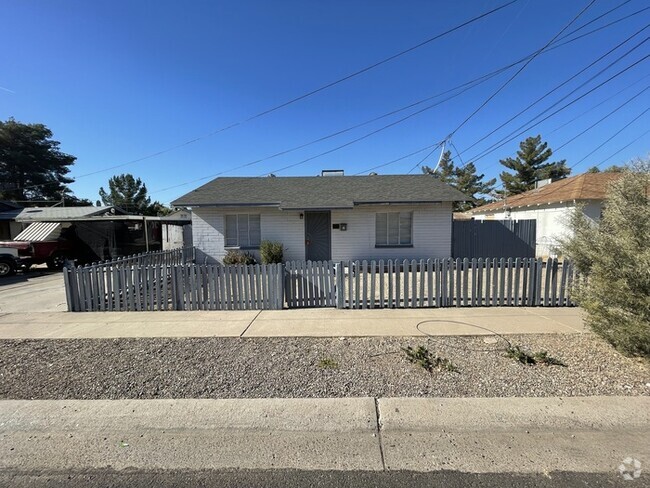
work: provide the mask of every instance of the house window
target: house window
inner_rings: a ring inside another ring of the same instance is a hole
[[[376,246],[384,246],[391,247],[408,246],[412,246],[412,212],[386,212],[386,213],[376,213]]]
[[[261,238],[260,221],[260,214],[232,214],[225,216],[225,247],[255,248],[259,247]]]

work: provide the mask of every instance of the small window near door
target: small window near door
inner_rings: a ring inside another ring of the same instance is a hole
[[[254,248],[258,248],[261,240],[260,219],[260,214],[231,214],[225,216],[225,247]]]
[[[412,246],[412,212],[386,212],[386,213],[376,213],[376,247],[389,247]]]

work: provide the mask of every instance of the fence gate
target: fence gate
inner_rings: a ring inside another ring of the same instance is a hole
[[[286,262],[285,269],[285,295],[287,306],[291,308],[326,307],[336,307],[335,266],[332,261],[298,261]]]
[[[487,256],[494,258],[530,258],[535,257],[536,234],[536,219],[528,220],[454,220],[452,227],[452,257],[457,258],[483,258]]]

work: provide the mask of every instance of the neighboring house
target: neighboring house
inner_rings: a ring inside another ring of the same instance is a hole
[[[515,220],[536,219],[536,256],[547,257],[554,254],[554,249],[558,242],[558,238],[570,234],[567,225],[570,214],[577,205],[583,205],[585,215],[595,221],[600,220],[608,185],[620,177],[620,173],[605,172],[601,173],[587,173],[549,183],[529,191],[472,209],[468,213],[477,220],[504,220],[508,219]]]
[[[451,253],[452,202],[467,200],[466,196],[429,175],[327,176],[325,171],[321,177],[258,177],[218,178],[177,199],[172,205],[192,207],[193,244],[197,249],[197,259],[220,263],[229,249],[249,251],[259,257],[258,248],[262,240],[278,241],[284,244],[284,260],[327,260],[407,258],[412,259],[449,257]]]

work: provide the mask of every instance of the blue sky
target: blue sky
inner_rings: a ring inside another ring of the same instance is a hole
[[[179,185],[251,162],[365,121],[453,87],[501,67],[541,48],[589,2],[573,0],[521,0],[504,10],[379,67],[283,109],[152,158],[113,169],[105,169],[173,147],[254,115],[405,49],[496,6],[505,1],[392,1],[384,0],[188,2],[152,1],[23,1],[2,3],[4,48],[0,54],[0,119],[11,117],[23,122],[39,122],[51,127],[63,150],[78,158],[71,175],[78,178],[71,188],[78,196],[97,200],[97,191],[114,173],[129,172],[143,179],[154,198],[166,203],[207,181]],[[472,149],[466,148],[548,91],[650,23],[650,9],[620,23],[537,57],[493,100],[454,135],[452,140],[465,162],[569,92],[648,36],[649,28],[537,106]],[[439,106],[352,145],[284,171],[277,170],[342,145],[424,106],[415,108],[286,155],[230,172],[226,176],[266,174],[272,170],[279,175],[316,175],[321,169],[336,168],[353,174],[400,157],[443,139],[516,71],[516,67]],[[529,135],[541,134],[554,149],[650,85],[650,63],[647,59],[530,131]],[[574,164],[650,106],[650,89],[557,153],[557,158]],[[650,118],[647,113],[575,168],[574,174],[597,163],[645,132]],[[475,163],[488,176],[496,176],[502,168],[497,161],[516,152],[518,138]],[[571,97],[568,101],[650,53],[648,41]],[[646,134],[603,166],[648,154],[650,135]],[[586,29],[582,33],[648,6],[645,0],[633,0]],[[570,30],[625,1],[597,0]],[[380,173],[407,173],[427,151],[376,170]],[[551,131],[591,108],[588,113],[559,130]],[[424,163],[434,165],[440,153],[436,152]]]

